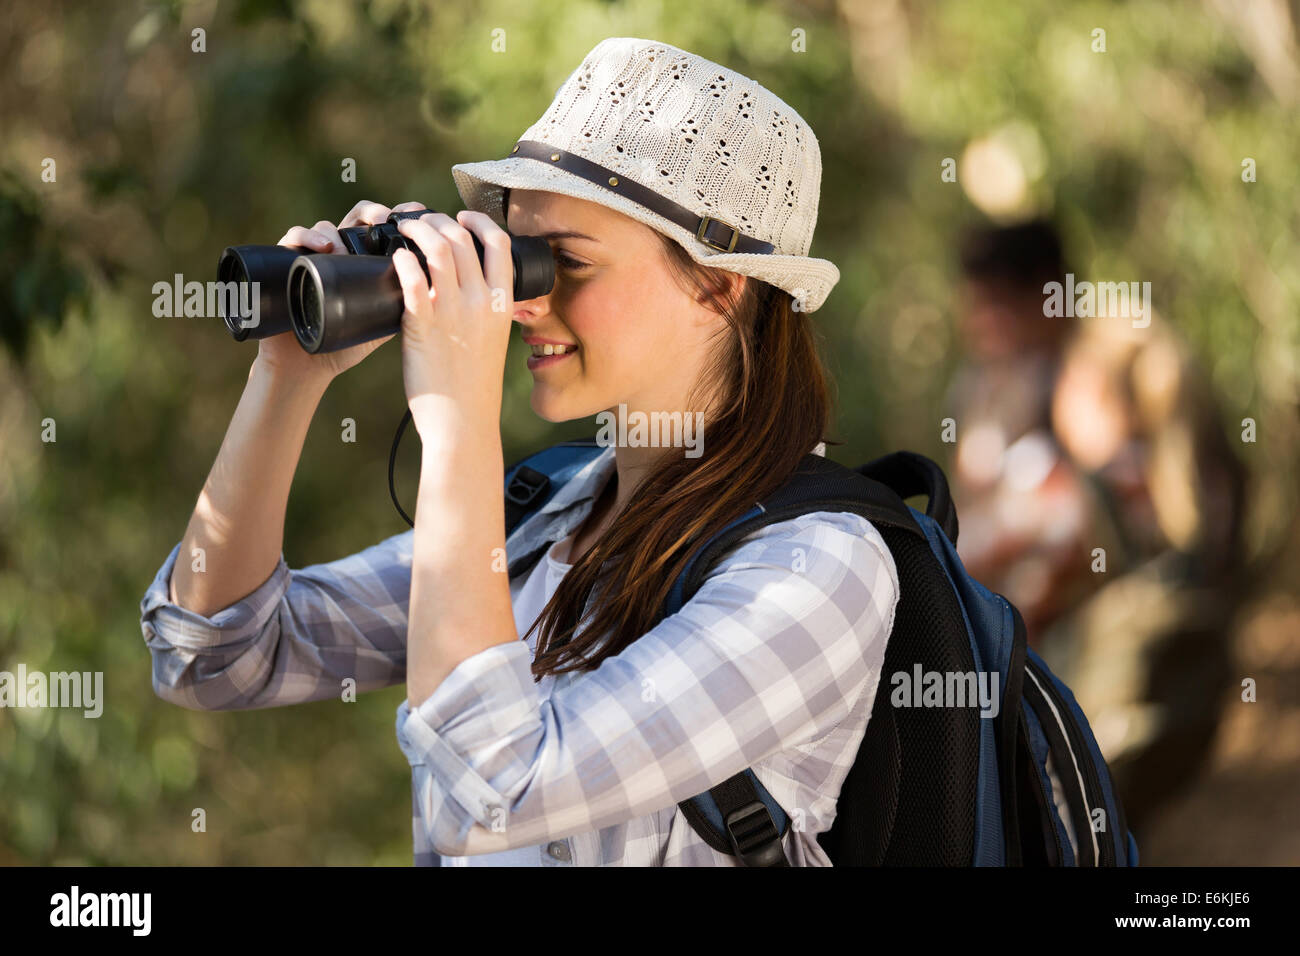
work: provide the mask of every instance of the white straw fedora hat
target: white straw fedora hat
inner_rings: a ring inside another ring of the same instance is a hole
[[[841,275],[829,260],[808,256],[818,213],[821,172],[820,150],[814,133],[793,108],[753,80],[706,59],[661,42],[621,37],[601,40],[560,87],[544,115],[525,131],[506,158],[453,165],[453,178],[465,207],[488,214],[503,229],[510,188],[549,191],[599,203],[637,220],[679,242],[696,262],[759,279],[791,294],[796,310],[817,311]]]

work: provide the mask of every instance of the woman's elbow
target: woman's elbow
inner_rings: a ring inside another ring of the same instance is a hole
[[[155,633],[148,643],[152,660],[151,685],[156,698],[191,711],[222,711],[248,708],[250,697],[245,693],[236,688],[253,683],[253,675],[245,673],[236,680],[238,661],[188,650],[164,640]]]
[[[203,683],[193,678],[191,666],[176,667],[165,659],[155,656],[151,682],[155,696],[164,702],[194,711],[210,711],[230,709],[229,705],[223,706],[209,695],[202,693]]]

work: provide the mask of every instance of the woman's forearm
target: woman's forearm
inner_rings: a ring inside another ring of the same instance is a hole
[[[504,560],[505,522],[503,496],[504,468],[498,421],[456,421],[449,415],[439,424],[420,429],[424,448],[416,510],[409,614],[407,674],[408,700],[413,708],[425,700],[460,662],[493,645],[517,639]]]
[[[171,579],[171,600],[185,608],[208,617],[251,593],[271,575],[282,551],[284,521],[289,491],[311,420],[329,381],[319,376],[297,379],[272,370],[258,359],[253,362],[246,386],[183,537]]]

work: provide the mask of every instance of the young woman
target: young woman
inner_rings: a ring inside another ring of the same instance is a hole
[[[428,259],[431,283],[408,251],[394,256],[407,303],[400,334],[406,395],[424,449],[414,529],[331,563],[289,570],[281,552],[286,498],[307,427],[325,386],[381,343],[309,357],[289,334],[261,340],[244,394],[185,535],[160,569],[141,606],[158,696],[191,709],[255,708],[337,697],[348,678],[359,691],[407,683],[395,730],[413,771],[415,860],[424,865],[739,865],[706,845],[676,806],[749,767],[794,820],[783,842],[791,865],[829,865],[816,837],[833,823],[837,794],[867,727],[898,596],[897,571],[880,534],[862,516],[824,511],[769,525],[726,555],[680,612],[659,620],[665,595],[696,545],[781,485],[808,452],[823,453],[830,399],[809,318],[839,277],[832,263],[808,256],[820,189],[820,155],[815,136],[789,106],[748,78],[661,42],[615,37],[594,47],[508,158],[453,168],[467,212],[410,219],[399,226]],[[631,444],[606,448],[506,539],[499,421],[507,340],[515,323],[531,347],[532,409],[549,422],[616,413],[702,413],[701,453]],[[511,303],[510,236],[502,229],[551,241],[558,275],[551,293]],[[342,252],[334,224],[289,230],[281,243]],[[382,222],[391,209],[363,201],[339,225]],[[511,576],[510,561],[549,543],[540,561]],[[204,548],[203,573],[183,559]],[[480,269],[470,233],[487,249]]]

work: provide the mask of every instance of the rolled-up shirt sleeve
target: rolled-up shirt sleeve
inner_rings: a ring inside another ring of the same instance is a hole
[[[440,854],[465,855],[529,845],[599,829],[660,810],[701,793],[778,751],[810,744],[834,729],[862,699],[876,690],[899,593],[895,563],[876,528],[856,514],[824,512],[774,524],[745,541],[713,571],[687,605],[594,670],[562,675],[544,697],[530,674],[531,651],[522,640],[495,645],[462,661],[418,708],[402,700],[395,721],[399,745],[412,766],[416,798],[432,843]]]
[[[359,693],[404,682],[412,532],[404,532],[346,558],[296,569],[289,568],[282,554],[267,580],[246,597],[206,617],[170,601],[170,578],[181,547],[175,544],[141,601],[141,631],[153,660],[153,689],[161,699],[195,710],[257,709],[341,697],[350,678]]]

